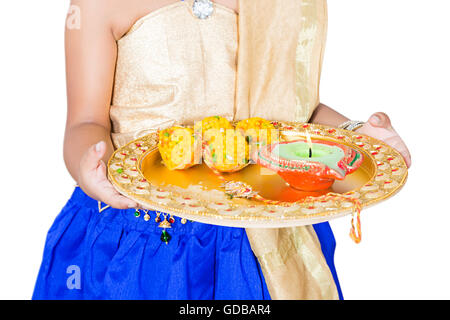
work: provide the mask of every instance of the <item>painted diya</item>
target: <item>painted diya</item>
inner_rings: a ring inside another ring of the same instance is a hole
[[[261,147],[257,154],[256,161],[260,165],[276,172],[293,188],[304,191],[315,191],[329,189],[333,184],[335,180],[343,180],[347,175],[352,173],[358,169],[363,161],[363,157],[362,153],[350,147],[332,141],[316,140],[309,142],[302,140],[286,141]]]

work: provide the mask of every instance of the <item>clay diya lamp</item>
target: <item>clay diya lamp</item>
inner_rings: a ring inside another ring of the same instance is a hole
[[[292,187],[298,190],[307,191],[317,191],[327,189],[331,187],[335,180],[343,180],[345,176],[357,170],[362,163],[363,159],[363,155],[358,151],[350,147],[335,142],[320,140],[314,140],[309,142],[302,140],[295,140],[275,143],[260,148],[257,154],[256,161],[260,165],[276,172]]]

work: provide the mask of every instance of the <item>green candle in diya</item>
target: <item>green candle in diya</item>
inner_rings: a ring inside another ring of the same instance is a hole
[[[277,155],[281,158],[288,160],[297,160],[319,162],[337,171],[343,175],[345,175],[345,171],[338,166],[338,162],[344,157],[344,151],[340,148],[335,146],[316,143],[311,143],[311,145],[306,142],[298,141],[292,143],[276,145],[272,152],[273,154]]]

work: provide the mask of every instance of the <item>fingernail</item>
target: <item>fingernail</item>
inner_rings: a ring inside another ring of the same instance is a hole
[[[379,116],[375,115],[372,117],[374,124],[379,125],[381,124],[381,118]]]
[[[129,205],[128,203],[128,208],[134,208],[138,205],[134,203],[130,203]]]
[[[100,152],[101,148],[102,141],[98,142],[95,146],[95,150],[96,152]]]

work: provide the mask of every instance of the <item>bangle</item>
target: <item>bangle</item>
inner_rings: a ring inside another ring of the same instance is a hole
[[[362,121],[356,121],[350,120],[348,121],[347,121],[338,126],[338,128],[351,131],[354,131],[358,129],[364,125],[366,123]]]

